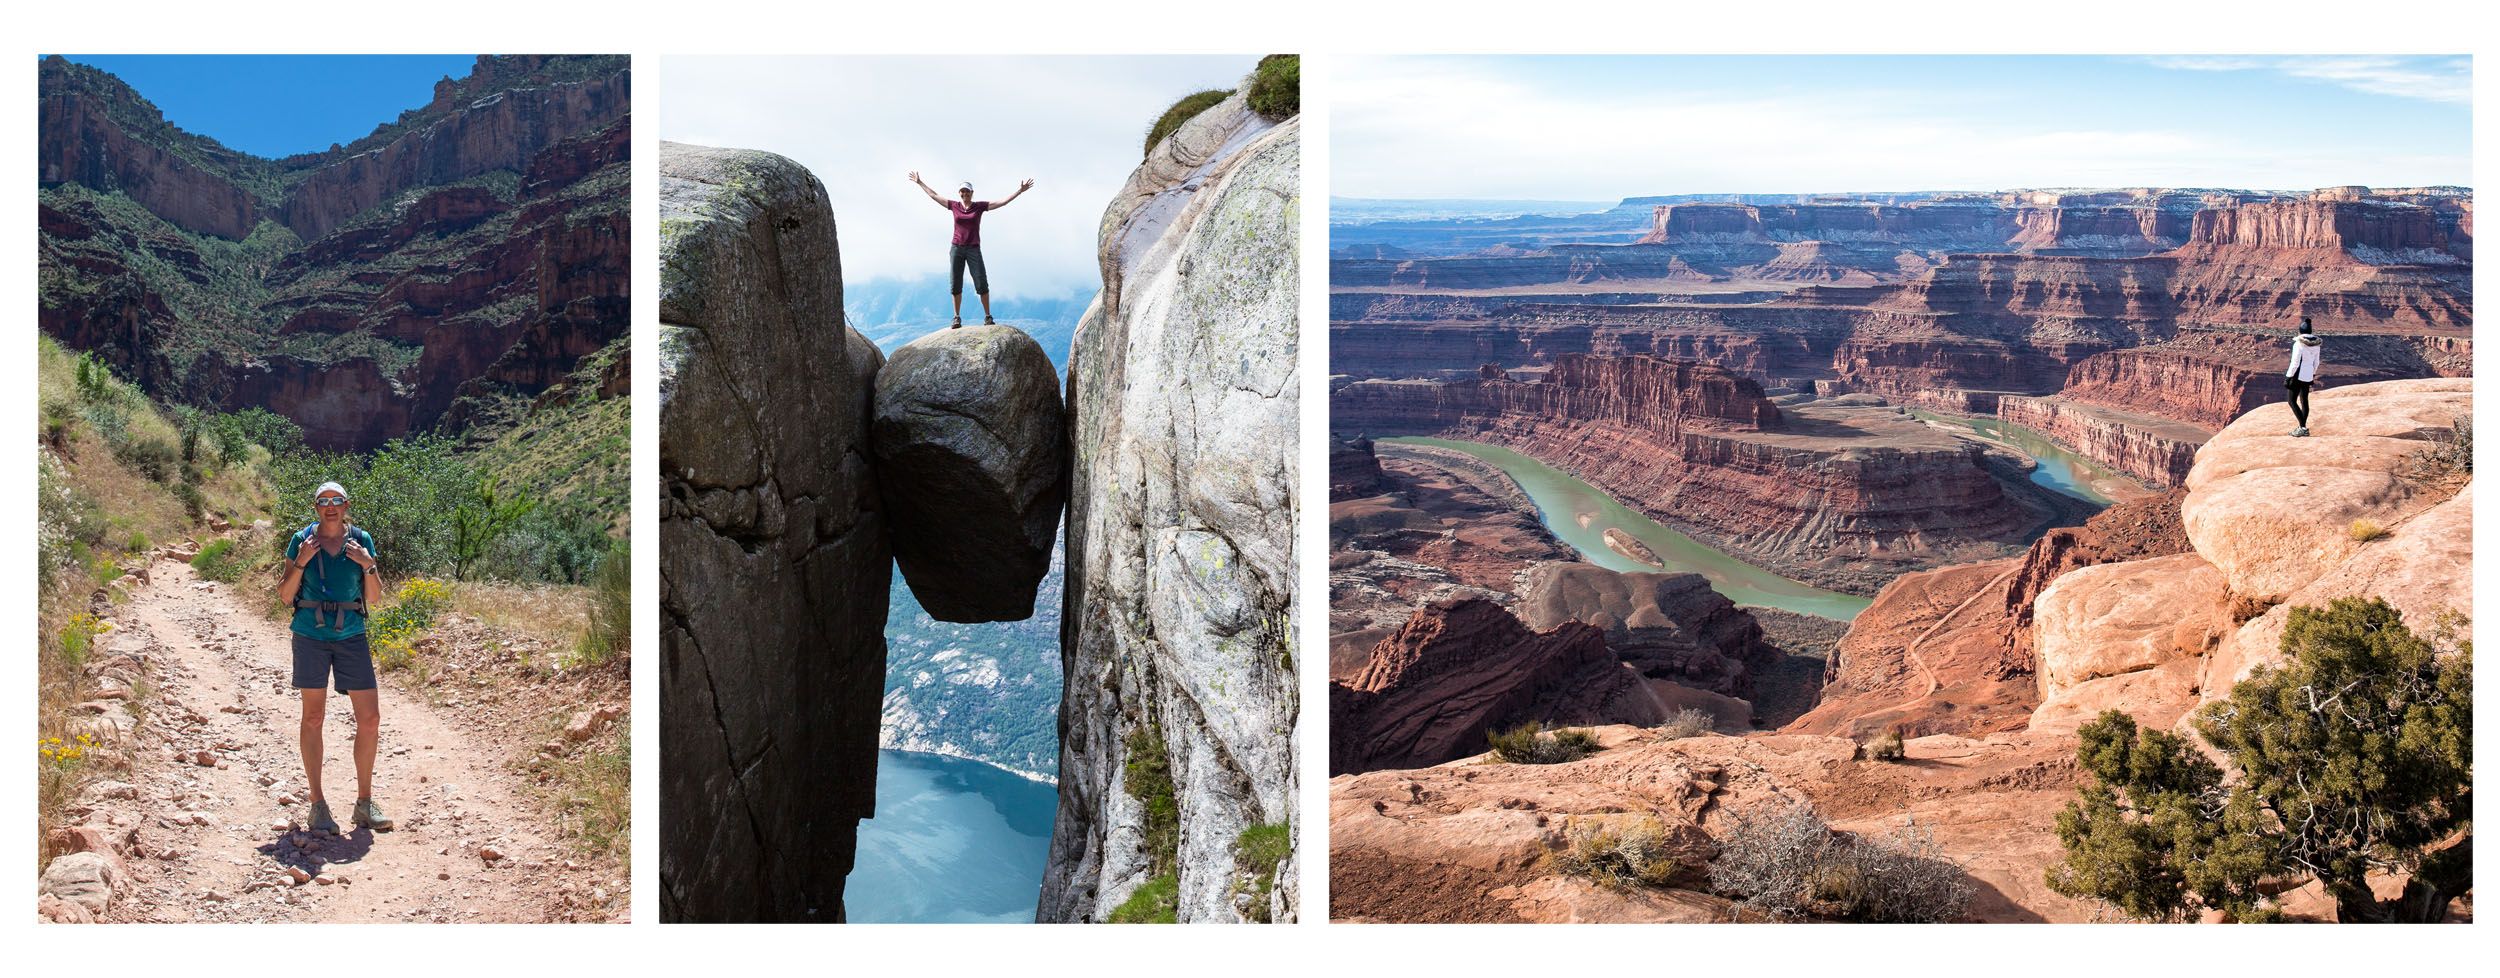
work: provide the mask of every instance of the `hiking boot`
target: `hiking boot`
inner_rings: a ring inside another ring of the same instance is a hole
[[[962,327],[962,321],[960,317],[956,317],[950,325],[950,329]]]
[[[351,820],[354,825],[369,828],[378,832],[387,832],[394,828],[395,822],[383,813],[372,799],[364,798],[357,801],[352,811]]]
[[[989,316],[984,315],[983,325],[996,325],[995,320]]]
[[[339,827],[325,801],[313,801],[307,822],[307,829],[314,832],[338,833]]]

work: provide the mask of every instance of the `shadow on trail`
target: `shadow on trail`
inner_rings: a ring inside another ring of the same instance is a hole
[[[280,833],[276,839],[257,847],[258,851],[274,860],[282,866],[300,869],[309,874],[320,875],[330,863],[357,863],[372,850],[375,832],[367,828],[358,828],[349,834],[335,835],[298,829]]]

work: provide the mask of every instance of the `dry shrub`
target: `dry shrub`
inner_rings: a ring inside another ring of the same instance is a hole
[[[1540,722],[1530,721],[1507,731],[1489,731],[1487,737],[1492,752],[1498,760],[1509,763],[1526,764],[1556,764],[1576,761],[1601,749],[1594,735],[1586,731],[1567,729],[1545,732]]]
[[[1757,911],[1777,917],[1810,917],[1873,922],[1934,922],[1951,920],[1960,914],[1976,889],[1961,868],[1943,857],[1931,834],[1912,823],[1875,838],[1834,834],[1807,803],[1797,802],[1736,813],[1720,837],[1721,851],[1709,869],[1711,888]]]
[[[1681,739],[1708,734],[1714,732],[1716,723],[1715,714],[1696,708],[1683,708],[1675,717],[1658,729],[1664,739]]]
[[[1666,887],[1685,872],[1671,833],[1660,818],[1647,815],[1626,825],[1607,819],[1584,820],[1573,825],[1566,845],[1553,856],[1555,868],[1566,874],[1586,878],[1609,888]]]

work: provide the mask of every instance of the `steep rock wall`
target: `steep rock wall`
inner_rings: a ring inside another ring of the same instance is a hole
[[[1330,776],[1387,768],[1425,767],[1484,752],[1489,732],[1533,720],[1554,726],[1626,723],[1651,726],[1666,719],[1656,697],[1646,691],[1637,674],[1610,652],[1603,629],[1567,619],[1541,632],[1530,629],[1501,606],[1484,598],[1455,598],[1417,609],[1402,628],[1376,645],[1365,668],[1352,678],[1330,683]]]
[[[1999,397],[1994,414],[2002,420],[2038,431],[2075,451],[2154,486],[2166,487],[2181,484],[2193,464],[2195,453],[2207,436],[2203,431],[2181,423],[2079,404],[2059,397]]]
[[[1105,212],[1098,240],[1105,288],[1081,323],[1069,361],[1067,402],[1074,453],[1067,524],[1059,808],[1037,917],[1042,921],[1100,921],[1157,873],[1177,875],[1179,921],[1293,920],[1298,889],[1293,858],[1280,867],[1264,914],[1249,909],[1234,848],[1243,828],[1294,822],[1298,778],[1292,737],[1297,726],[1292,547],[1297,500],[1296,405],[1299,119],[1270,124],[1235,96],[1199,114],[1156,147]],[[1126,777],[1148,749],[1162,752],[1179,815],[1176,852],[1149,851],[1143,806]]]
[[[798,164],[772,154],[663,143],[661,153],[661,472],[660,870],[662,918],[671,921],[840,921],[844,881],[855,856],[857,820],[872,815],[891,545],[867,445],[877,348],[843,324],[839,258],[832,211],[822,184]]]

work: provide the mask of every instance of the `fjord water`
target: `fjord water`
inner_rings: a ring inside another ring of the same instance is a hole
[[[2031,475],[2032,482],[2057,492],[2100,505],[2109,505],[2116,501],[2095,488],[2100,480],[2126,478],[2102,464],[2067,450],[2037,431],[1991,418],[1965,418],[1914,410],[1910,413],[1921,420],[1968,429],[1982,437],[2028,455],[2037,463]]]
[[[1738,604],[1764,606],[1843,621],[1851,620],[1871,602],[1867,598],[1821,589],[1768,572],[1693,539],[1619,503],[1612,496],[1538,460],[1500,446],[1428,437],[1389,437],[1376,439],[1383,443],[1421,445],[1462,452],[1500,468],[1525,491],[1546,526],[1590,563],[1620,572],[1657,572],[1661,569],[1623,556],[1605,544],[1604,531],[1618,528],[1646,545],[1663,561],[1665,571],[1701,573],[1716,590]],[[1576,518],[1581,513],[1594,514],[1585,527]]]
[[[1034,920],[1056,807],[1056,788],[979,762],[928,753],[881,750],[878,763],[875,818],[860,822],[856,863],[844,887],[847,920],[857,923],[1030,923]]]

